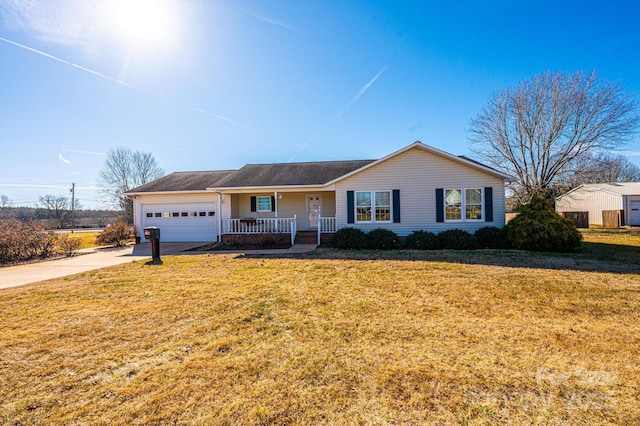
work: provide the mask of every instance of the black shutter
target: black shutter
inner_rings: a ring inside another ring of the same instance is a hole
[[[354,195],[354,191],[347,191],[347,223],[351,224],[355,223],[355,216]]]
[[[393,197],[393,223],[400,223],[400,192],[401,191],[396,189],[392,191]]]
[[[250,209],[251,212],[256,212],[257,210],[257,200],[256,196],[251,196],[250,199],[251,206]]]
[[[442,189],[436,189],[436,222],[444,222],[444,190]]]
[[[275,196],[271,196],[271,211],[274,212],[276,211]]]
[[[492,191],[492,187],[485,187],[484,190],[484,196],[485,222],[493,222],[493,208]]]

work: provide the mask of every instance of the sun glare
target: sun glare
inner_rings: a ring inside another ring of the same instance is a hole
[[[177,4],[172,0],[109,0],[104,3],[105,10],[103,14],[106,24],[113,36],[132,47],[141,48],[170,48],[176,43],[178,30],[179,16]]]

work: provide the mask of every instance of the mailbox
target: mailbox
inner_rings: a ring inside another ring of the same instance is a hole
[[[146,239],[151,241],[160,239],[160,229],[157,227],[146,227],[148,228],[144,228],[144,235]]]
[[[144,237],[151,242],[152,250],[152,260],[149,264],[161,264],[162,262],[160,256],[160,229],[157,227],[145,227],[144,230]]]

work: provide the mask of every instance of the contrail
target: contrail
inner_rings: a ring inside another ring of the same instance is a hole
[[[64,149],[64,151],[76,153],[91,155],[104,156],[108,155],[107,154],[103,152],[99,152],[87,151],[71,149]]]
[[[63,157],[62,153],[59,153],[58,158],[61,161],[67,164],[70,164],[71,162],[71,161]]]
[[[248,11],[244,11],[245,14],[263,22],[276,26],[295,32],[300,32],[295,28],[288,25],[287,24],[280,21],[268,18]]]
[[[385,65],[368,83],[364,85],[354,97],[348,104],[335,118],[338,118],[354,103],[371,87],[387,68],[387,65]]]
[[[300,145],[299,149],[293,154],[289,160],[289,162],[293,162],[293,161],[297,155],[305,149],[309,143],[313,141],[319,134],[320,133],[316,133],[310,137],[304,144]]]
[[[254,131],[256,131],[257,130],[250,127],[236,122],[230,119],[207,111],[199,108],[192,107],[193,110],[210,116],[221,120],[238,127]]]
[[[0,41],[3,41],[7,43],[21,48],[59,62],[70,66],[80,70],[94,75],[102,78],[125,86],[129,86],[129,84],[125,82],[108,76],[98,72],[74,63],[70,62],[47,53],[31,47],[0,37]]]

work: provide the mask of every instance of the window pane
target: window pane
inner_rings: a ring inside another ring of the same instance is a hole
[[[446,220],[461,220],[461,207],[459,206],[451,206],[447,205],[445,210],[446,214]]]
[[[467,189],[465,194],[466,198],[465,201],[466,209],[466,219],[471,220],[482,220],[482,189]]]
[[[371,204],[371,193],[369,192],[356,192],[356,205],[359,206],[370,206]]]
[[[481,204],[482,200],[482,193],[481,189],[467,189],[466,192],[466,203],[469,204]]]
[[[461,190],[457,189],[453,190],[446,190],[446,204],[449,205],[460,205],[461,203]]]
[[[478,220],[482,219],[482,209],[480,205],[468,205],[467,203],[466,208],[466,219],[473,220]]]
[[[372,220],[371,213],[371,192],[356,192],[356,221],[361,222],[370,221]]]
[[[445,216],[446,220],[462,220],[461,211],[462,205],[461,192],[463,192],[459,189],[452,190],[446,190],[445,195]]]
[[[384,192],[375,192],[375,201],[376,221],[391,221],[390,192],[386,191]]]
[[[257,200],[257,210],[262,212],[267,211],[271,211],[271,197],[258,197]]]

